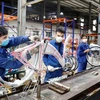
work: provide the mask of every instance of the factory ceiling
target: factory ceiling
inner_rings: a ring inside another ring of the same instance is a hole
[[[80,17],[84,16],[88,18],[89,14],[89,5],[91,0],[60,0],[61,6],[60,10],[64,14],[60,16],[71,18],[69,17],[73,18],[76,17]],[[43,15],[46,14],[44,15],[48,17],[49,18],[53,13],[53,15],[57,15],[57,0],[45,0],[45,14],[44,12],[44,8],[43,10],[44,4],[44,2],[42,2],[35,4],[30,7],[27,7],[27,18],[31,18],[37,15],[42,16],[41,18],[43,18],[42,14]],[[7,5],[14,7],[17,7],[18,0],[2,0],[2,1],[0,0],[0,5],[1,6],[2,3],[1,2],[4,2],[6,6]],[[97,8],[99,8],[93,3],[92,2],[91,9],[92,7],[91,11],[91,15],[94,19],[95,18],[98,16],[98,12]],[[17,10],[12,9],[9,9],[5,8],[5,14],[10,14],[15,12]],[[96,3],[97,3],[98,5],[100,0],[92,0]],[[32,1],[34,0],[27,0],[27,2]],[[0,7],[0,11],[1,11],[1,7]]]

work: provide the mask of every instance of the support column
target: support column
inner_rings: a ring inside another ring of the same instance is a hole
[[[14,1],[12,0],[11,3],[12,7],[16,6],[14,5]],[[14,9],[11,9],[12,15],[14,13]]]
[[[46,0],[44,0],[43,3],[43,19],[42,17],[43,21],[45,20],[45,18],[44,16],[46,16],[45,11],[46,4]],[[45,23],[43,22],[43,25],[42,36],[41,36],[43,40],[44,38],[44,34],[45,30],[44,32],[45,27]]]
[[[91,32],[91,2],[89,2],[89,22],[88,27],[88,31]]]
[[[60,18],[60,0],[57,0],[57,18]],[[59,27],[59,23],[57,23],[57,27]]]
[[[18,19],[17,17],[17,31],[19,37],[21,33],[21,19],[22,21],[21,16],[21,10],[22,0],[18,0],[18,9],[17,13],[18,11],[17,15]]]
[[[22,11],[21,15],[22,19],[21,21],[22,21],[21,34],[21,35],[25,35],[25,31],[26,23],[26,6],[23,6],[24,5],[26,4],[26,0],[21,0],[22,2],[22,4],[23,8],[22,6]]]
[[[26,21],[26,6],[22,6],[26,4],[26,0],[18,0],[18,15],[17,13],[18,18],[17,22],[17,26],[18,30],[17,28],[18,32],[18,36],[23,35],[25,35],[25,31]]]
[[[98,19],[98,45],[100,45],[100,12],[99,10]],[[99,4],[100,4],[100,0],[99,0]]]
[[[2,12],[1,23],[2,27],[4,24],[4,2],[2,2]]]
[[[46,0],[44,0],[43,3],[43,19],[44,21],[44,16],[46,16],[45,11],[46,4]]]
[[[57,18],[61,17],[60,16],[60,0],[57,0]]]
[[[96,33],[98,33],[98,16],[96,19],[97,23],[96,28]]]

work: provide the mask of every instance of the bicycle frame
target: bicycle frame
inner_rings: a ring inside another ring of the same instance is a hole
[[[8,85],[9,86],[17,87],[21,85],[26,81],[30,79],[31,79],[31,78],[35,72],[36,72],[36,73],[41,75],[41,69],[43,68],[41,68],[38,70],[34,69],[36,68],[34,67],[38,65],[38,63],[39,62],[39,66],[40,64],[41,66],[41,62],[43,60],[41,59],[44,53],[45,54],[51,54],[52,55],[58,60],[62,67],[66,66],[65,65],[65,61],[58,51],[57,51],[55,47],[54,47],[49,43],[46,44],[46,42],[45,44],[43,39],[42,41],[38,42],[34,42],[34,43],[29,45],[22,48],[20,48],[12,52],[11,54],[17,59],[24,65],[28,67],[29,71],[30,72],[26,73],[26,75],[20,80],[16,80],[13,82],[8,82],[4,81],[0,76],[0,81],[4,84]],[[37,47],[39,47],[39,53],[37,54],[39,54],[41,58],[37,59],[39,60],[42,60],[36,62],[35,66],[31,64],[24,56],[24,53],[25,55],[27,51],[35,50],[33,49]],[[42,49],[41,51],[41,47],[42,45]]]

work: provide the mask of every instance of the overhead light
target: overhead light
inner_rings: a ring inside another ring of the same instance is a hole
[[[60,15],[64,15],[64,13],[62,12],[60,12]]]
[[[93,20],[93,25],[96,25],[97,21],[95,20]]]
[[[47,16],[43,16],[44,20],[46,17]]]
[[[36,20],[37,20],[36,16],[35,19]]]
[[[80,26],[83,27],[84,25],[84,23],[80,23]]]
[[[77,20],[77,18],[74,18],[74,20]]]
[[[28,7],[31,7],[33,5],[29,4]]]
[[[39,20],[39,16],[38,15],[37,20]]]
[[[93,27],[93,31],[96,31],[96,27],[94,25]]]
[[[55,18],[57,18],[56,14],[54,17]]]
[[[88,30],[88,34],[91,34],[92,33],[90,29]]]
[[[80,18],[81,22],[84,22],[84,19],[82,18]]]

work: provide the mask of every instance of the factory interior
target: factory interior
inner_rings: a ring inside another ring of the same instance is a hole
[[[0,0],[0,100],[100,100],[100,41],[100,0]]]

